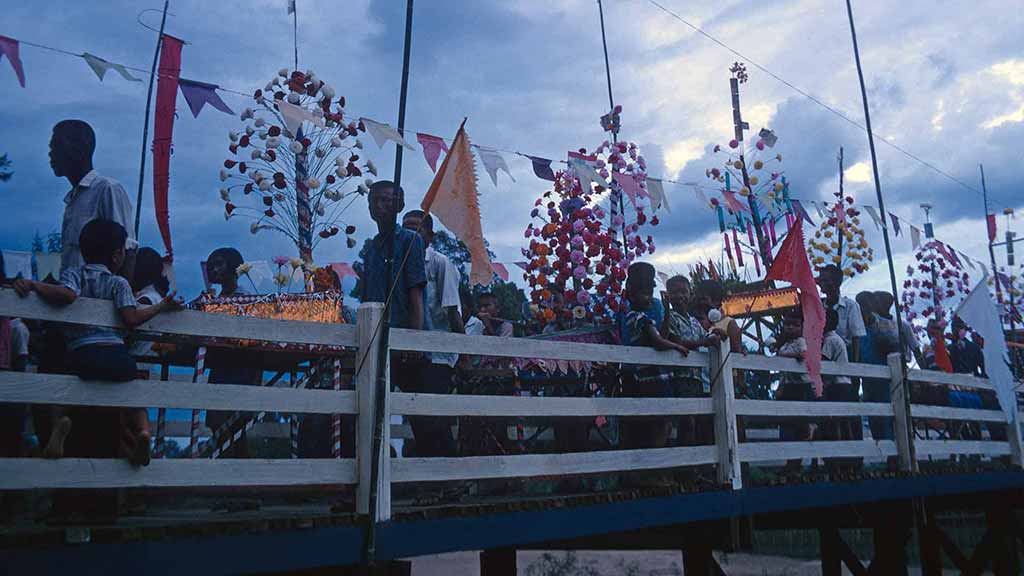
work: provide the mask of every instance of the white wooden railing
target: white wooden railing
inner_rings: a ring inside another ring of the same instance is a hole
[[[1003,411],[930,406],[905,403],[906,380],[970,388],[991,388],[989,381],[969,376],[903,369],[896,354],[884,365],[822,363],[823,374],[888,380],[892,394],[890,403],[805,402],[735,399],[733,371],[805,372],[804,365],[791,359],[729,353],[725,346],[708,354],[693,352],[684,358],[674,352],[659,352],[648,348],[465,335],[393,329],[388,341],[392,351],[448,352],[486,356],[705,368],[715,377],[710,398],[591,398],[449,395],[394,392],[390,382],[383,397],[375,395],[374,376],[378,371],[380,303],[360,305],[356,326],[268,320],[184,311],[161,315],[138,329],[154,337],[214,337],[339,346],[355,349],[358,367],[354,391],[341,391],[143,381],[114,384],[80,381],[77,377],[0,372],[0,401],[42,404],[204,409],[350,415],[357,418],[355,459],[204,460],[200,459],[154,460],[147,468],[135,469],[120,461],[69,459],[0,459],[0,489],[115,487],[357,485],[357,513],[369,513],[372,465],[378,462],[377,521],[391,518],[391,484],[412,482],[571,475],[715,464],[719,484],[742,488],[741,464],[792,459],[897,456],[902,470],[915,470],[919,461],[959,454],[1009,457],[1014,465],[1021,466],[1021,431],[1008,426],[1008,441],[912,440],[908,429],[928,419],[1003,422]],[[392,415],[450,417],[622,417],[711,415],[714,427],[714,445],[616,450],[562,454],[391,459],[389,452],[391,426],[384,426],[380,453],[372,454],[375,407],[382,401],[386,423]],[[894,419],[894,440],[739,442],[738,417],[877,417]],[[9,290],[0,290],[0,316],[115,327],[119,323],[109,302],[81,299],[65,309],[52,308],[34,297],[20,299]]]

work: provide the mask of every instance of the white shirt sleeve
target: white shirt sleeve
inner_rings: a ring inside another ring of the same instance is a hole
[[[134,238],[134,224],[132,220],[132,207],[126,191],[120,183],[112,180],[100,179],[93,186],[103,186],[99,193],[99,199],[97,207],[97,216],[109,219],[119,223],[125,228],[128,234],[125,249],[137,249],[138,245]]]
[[[867,332],[863,321],[863,317],[859,305],[855,300],[847,299],[848,314],[847,319],[846,333],[849,338],[857,338],[866,336]]]
[[[454,306],[461,311],[460,305],[461,301],[459,291],[460,274],[458,270],[450,260],[446,259],[443,272],[444,276],[441,288],[440,302],[442,308],[448,308]]]

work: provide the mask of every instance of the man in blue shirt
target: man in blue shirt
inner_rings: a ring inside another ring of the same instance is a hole
[[[395,283],[390,298],[390,323],[392,327],[418,330],[430,328],[425,312],[427,275],[425,269],[425,242],[416,231],[403,228],[395,219],[404,208],[404,190],[390,181],[377,181],[369,188],[368,201],[371,218],[377,223],[379,232],[367,245],[364,260],[360,301],[365,302],[387,302],[390,283]],[[447,386],[425,377],[430,365],[429,361],[422,353],[409,352],[391,356],[391,381],[400,386],[404,392],[417,393],[427,392],[436,393],[447,392]],[[450,428],[440,426],[430,418],[410,418],[413,431],[416,457],[454,456],[454,441],[451,437]],[[392,281],[388,281],[389,260]]]
[[[387,276],[388,260],[392,260],[391,273],[395,288],[391,297],[390,320],[392,327],[415,329],[424,329],[424,290],[426,283],[424,241],[415,231],[405,229],[396,222],[397,215],[404,209],[404,190],[390,181],[382,180],[374,183],[369,190],[368,201],[371,218],[377,223],[379,232],[367,246],[363,269],[361,302],[386,302],[388,295],[389,284]]]

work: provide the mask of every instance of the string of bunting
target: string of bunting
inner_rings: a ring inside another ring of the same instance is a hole
[[[750,208],[737,198],[734,192],[707,187],[711,192],[721,192],[722,200],[715,198],[709,201],[701,185],[695,182],[679,182],[663,178],[647,177],[646,186],[654,212],[663,207],[667,213],[671,211],[664,183],[692,187],[697,203],[717,210],[727,252],[732,261],[734,246],[738,265],[743,266],[741,240],[735,229],[753,236],[749,220]],[[7,57],[21,87],[25,87],[26,77],[20,54],[21,44],[83,59],[101,82],[105,79],[107,72],[113,70],[126,81],[142,82],[129,71],[150,75],[148,70],[110,61],[87,52],[79,53],[0,35],[0,61]],[[512,150],[473,144],[472,147],[494,185],[498,186],[498,172],[504,172],[512,182],[516,182],[502,152],[519,156],[530,160],[535,177],[554,182],[555,176],[552,159]],[[251,94],[222,87],[216,84],[178,78],[179,88],[195,118],[207,104],[226,114],[235,114],[217,92],[225,92],[251,99]],[[798,215],[813,226],[815,222],[801,200],[789,197],[787,184],[783,197],[764,207],[774,216],[764,221],[766,234],[774,247],[778,242],[775,229],[775,222],[784,217],[788,228]],[[380,148],[390,142],[412,150],[416,150],[402,132],[386,123],[361,116],[360,121]],[[427,164],[434,172],[442,152],[449,152],[446,138],[423,132],[415,132],[416,140],[420,145]],[[987,276],[988,271],[983,262],[971,259],[948,244],[939,242],[940,250],[948,250],[951,262],[960,266],[961,259],[974,269],[979,265]],[[589,163],[570,154],[568,158],[558,162],[568,165],[584,177],[591,172]],[[864,209],[878,230],[887,225],[873,205],[863,205]],[[922,246],[921,228],[907,222],[913,250]],[[888,216],[895,237],[906,236],[901,226],[902,220],[890,212]],[[807,200],[819,218],[827,218],[827,209],[817,201]],[[737,221],[726,226],[722,205]],[[727,227],[734,231],[731,247],[726,231]],[[747,250],[757,258],[752,240]],[[499,276],[507,276],[507,271],[502,267]],[[282,116],[288,117],[287,111],[282,110]]]

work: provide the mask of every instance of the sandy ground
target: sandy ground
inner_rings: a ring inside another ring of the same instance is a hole
[[[561,552],[519,552],[518,557],[518,576],[683,576],[682,559],[680,552],[650,551],[625,551],[619,552],[597,551],[579,551],[571,553]],[[718,555],[720,563],[727,576],[817,576],[821,574],[821,561],[749,554]],[[479,576],[478,552],[460,552],[413,559],[412,576]],[[913,567],[908,571],[913,576],[921,573],[919,568]],[[944,574],[956,574],[956,571],[948,570]],[[844,568],[844,574],[851,574]]]

